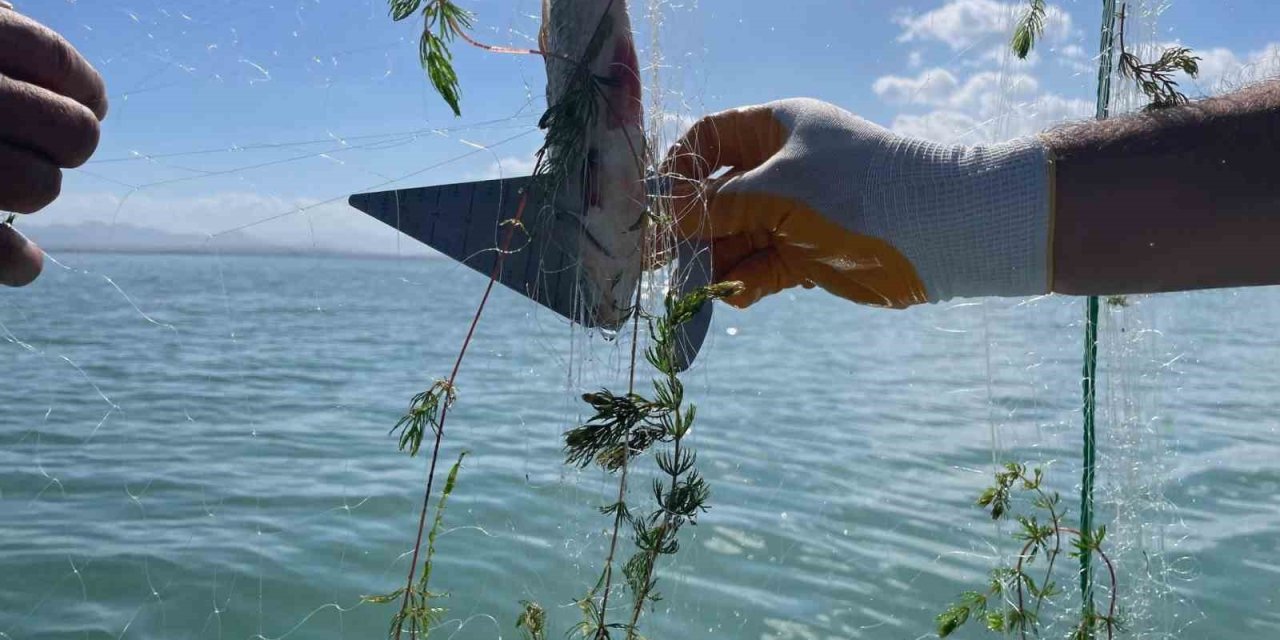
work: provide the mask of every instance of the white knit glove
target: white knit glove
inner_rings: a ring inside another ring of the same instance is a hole
[[[712,241],[717,280],[742,280],[748,291],[728,301],[741,307],[786,287],[817,285],[856,302],[895,307],[972,296],[1016,296],[1046,293],[1050,286],[1051,166],[1048,149],[1035,137],[987,146],[943,145],[905,138],[827,103],[809,99],[792,99],[714,114],[697,123],[672,152],[665,168],[678,176],[674,192],[684,208],[679,223],[684,234]],[[724,178],[707,182],[705,178],[721,168],[732,169]]]

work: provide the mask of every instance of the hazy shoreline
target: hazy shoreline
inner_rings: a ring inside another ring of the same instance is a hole
[[[255,250],[243,249],[221,251],[214,249],[162,248],[150,249],[102,248],[91,248],[68,246],[54,246],[46,247],[42,245],[42,249],[54,257],[64,254],[87,254],[153,256],[191,256],[212,255],[222,257],[330,257],[348,259],[373,260],[386,260],[390,261],[407,259],[426,260],[437,260],[447,258],[443,254],[426,252],[399,255],[383,253],[345,252],[323,249],[312,250],[302,249]]]
[[[394,231],[387,229],[386,246],[399,248],[400,252],[376,250],[382,242],[371,242],[366,238],[352,239],[353,249],[345,249],[330,242],[311,245],[293,238],[267,239],[237,231],[233,231],[216,237],[192,233],[175,232],[126,224],[109,224],[95,221],[77,224],[22,225],[18,228],[53,256],[62,253],[88,253],[134,255],[165,255],[276,256],[312,257],[317,256],[365,259],[442,258],[441,254],[409,238],[401,238],[399,245],[394,245]]]

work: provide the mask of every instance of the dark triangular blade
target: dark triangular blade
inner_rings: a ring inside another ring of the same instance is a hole
[[[580,252],[583,228],[579,214],[554,205],[533,186],[532,176],[351,195],[349,205],[487,276],[491,274],[508,230],[514,230],[497,281],[580,325],[596,326],[579,290]],[[711,282],[710,255],[706,244],[682,245],[678,252],[678,266],[674,276],[682,293]],[[711,323],[712,307],[709,303],[679,334],[681,370],[690,365],[698,353]],[[514,223],[522,198],[527,196],[520,223]]]
[[[486,276],[491,274],[508,231],[511,237],[498,279],[502,284],[574,321],[587,326],[595,326],[583,304],[578,285],[581,224],[576,214],[551,205],[533,186],[531,176],[399,190],[356,194],[349,198],[350,205]],[[514,222],[523,197],[528,197],[519,223]]]

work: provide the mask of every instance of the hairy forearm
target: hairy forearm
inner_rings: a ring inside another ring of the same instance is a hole
[[[1058,128],[1042,135],[1056,157],[1056,187],[1053,244],[1053,290],[1071,294],[1137,293],[1280,283],[1280,80],[1226,95],[1160,111]]]

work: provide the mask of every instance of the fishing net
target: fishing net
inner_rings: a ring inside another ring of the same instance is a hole
[[[430,88],[416,59],[417,24],[391,22],[385,3],[133,3],[114,0],[19,7],[70,37],[106,75],[113,107],[97,157],[69,175],[60,201],[18,225],[50,251],[45,275],[31,288],[0,293],[0,522],[0,638],[366,638],[385,633],[394,607],[360,601],[404,584],[421,506],[426,462],[397,452],[389,431],[414,394],[448,372],[487,280],[346,206],[349,193],[527,175],[542,139],[544,64],[538,57],[497,55],[454,43],[464,116],[456,119]],[[704,354],[684,379],[700,418],[691,440],[712,490],[711,509],[682,536],[680,553],[659,565],[661,599],[641,624],[647,638],[927,638],[944,606],[1017,551],[1008,525],[994,524],[972,503],[1003,461],[1043,465],[1074,519],[1080,512],[1083,300],[1060,297],[955,302],[896,313],[860,308],[813,291],[787,291],[741,313],[718,306]],[[1106,525],[1129,637],[1271,637],[1280,626],[1274,607],[1278,429],[1264,399],[1275,387],[1266,319],[1280,312],[1270,289],[1104,299],[1100,316],[1096,523]],[[1089,1],[1049,6],[1044,39],[1026,62],[1013,59],[1006,43],[1024,5],[983,0],[935,0],[916,6],[807,7],[791,15],[771,3],[685,3],[645,0],[630,5],[641,60],[650,164],[702,113],[796,94],[825,98],[901,132],[944,142],[987,143],[1094,114],[1098,7]],[[500,287],[477,328],[442,451],[442,470],[467,449],[438,543],[431,584],[447,594],[439,638],[514,638],[522,599],[542,603],[555,636],[580,619],[576,604],[597,578],[611,535],[599,508],[618,490],[615,476],[563,465],[562,432],[585,417],[580,393],[628,385],[631,334],[584,330]],[[1267,39],[1269,8],[1244,3],[1128,3],[1128,45],[1144,59],[1182,35],[1203,58],[1201,79],[1184,83],[1190,95],[1216,93],[1273,75],[1280,50]],[[535,48],[541,8],[536,0],[468,0],[480,41]],[[1048,635],[1066,634],[1081,597],[1070,567],[1046,622]],[[673,284],[670,269],[645,278],[641,300],[654,309]],[[1116,77],[1113,112],[1139,109],[1142,97]],[[629,494],[648,496],[652,470],[637,466]],[[1212,9],[1214,28],[1193,16]]]

